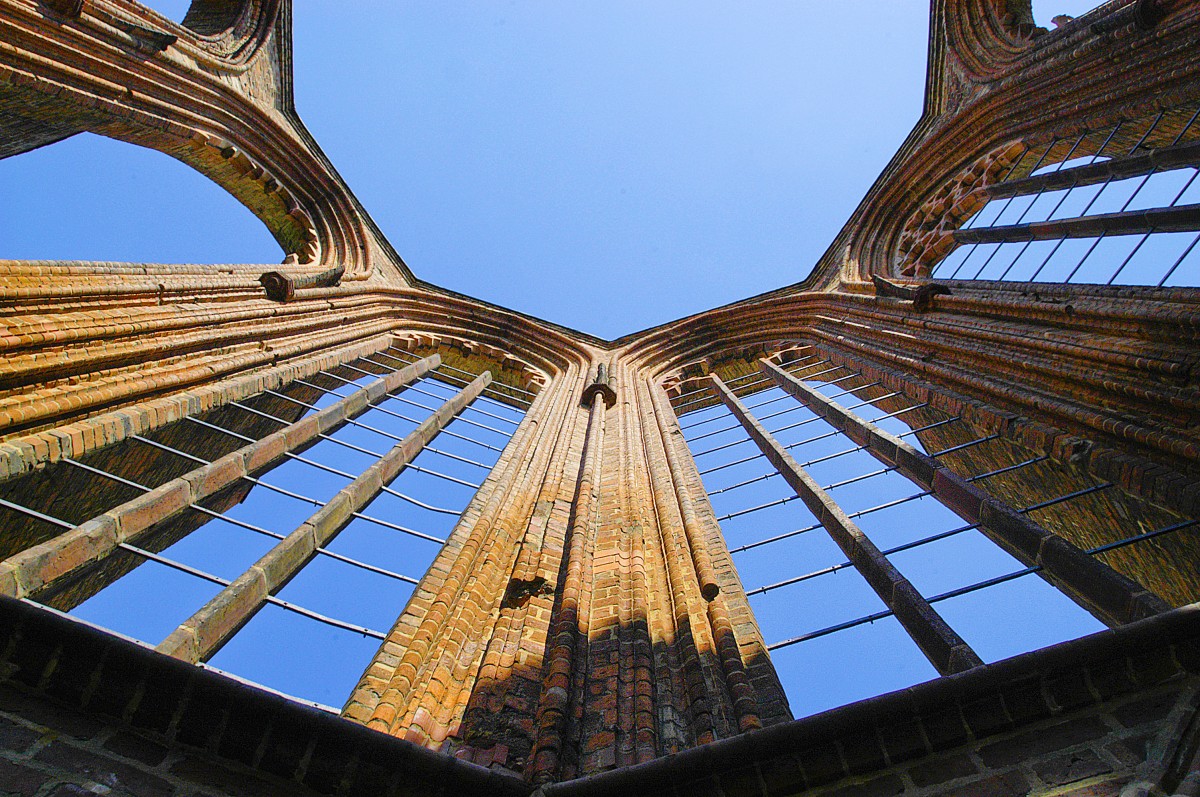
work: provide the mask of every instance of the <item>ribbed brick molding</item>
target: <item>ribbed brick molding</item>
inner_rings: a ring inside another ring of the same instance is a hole
[[[187,619],[158,646],[157,651],[190,662],[206,661],[266,604],[268,598],[288,583],[319,550],[335,538],[354,516],[378,496],[445,426],[476,398],[491,381],[490,372],[484,372],[427,418],[420,425],[332,498],[306,521],[265,554],[246,571]],[[320,419],[312,415],[284,431],[296,430],[299,436],[305,426],[315,430],[321,430]],[[367,407],[367,396],[354,403]],[[387,394],[381,389],[373,392],[381,399]]]
[[[660,735],[656,720],[655,625],[661,626],[659,596],[652,592],[647,548],[654,543],[651,500],[637,418],[636,369],[618,363],[614,367],[616,383],[625,387],[617,397],[614,410],[616,429],[613,442],[619,473],[618,494],[623,528],[617,535],[616,557],[608,557],[614,563],[617,598],[616,654],[621,666],[604,687],[617,693],[615,753],[613,757],[617,766],[625,766],[652,760],[657,754]],[[657,690],[665,714],[673,708],[673,697],[668,679]]]
[[[720,587],[708,544],[708,530],[704,521],[713,517],[711,507],[706,503],[697,505],[691,489],[696,485],[690,478],[694,472],[683,464],[691,458],[680,449],[685,445],[682,431],[663,391],[652,388],[651,393],[659,432],[663,437],[668,468],[679,505],[700,591],[708,602],[706,609],[724,676],[724,683],[732,699],[738,730],[743,732],[763,727],[753,688],[750,684],[725,602],[719,599]]]
[[[1200,481],[1159,464],[1146,457],[1115,450],[1049,424],[1039,416],[1023,417],[983,400],[959,392],[953,387],[932,380],[940,375],[940,367],[930,367],[913,357],[897,355],[843,336],[819,334],[823,349],[835,363],[849,365],[871,378],[954,415],[962,414],[967,421],[981,428],[1005,435],[1035,451],[1044,452],[1064,462],[1070,462],[1153,502],[1186,515],[1200,511]]]
[[[156,524],[163,522],[246,476],[270,467],[288,454],[302,449],[322,434],[335,430],[400,388],[414,381],[440,364],[440,359],[435,355],[386,376],[300,421],[164,484],[108,511],[46,542],[21,552],[0,564],[0,594],[24,598],[84,565],[107,556],[122,543],[134,541]]]
[[[556,617],[551,629],[542,693],[535,722],[537,734],[528,776],[534,784],[546,783],[558,774],[572,698],[578,691],[573,682],[577,641],[580,634],[586,639],[588,630],[586,602],[591,588],[589,546],[595,538],[600,484],[602,477],[606,406],[605,397],[597,391],[591,394],[588,423],[573,504],[573,520],[569,529],[565,579],[559,586],[560,597]]]
[[[945,675],[966,670],[981,665],[982,661],[969,646],[944,620],[815,480],[805,471],[746,408],[716,374],[709,376],[714,389],[764,455],[801,499],[884,603],[890,608],[909,635],[939,672]]]
[[[706,602],[700,591],[692,555],[688,543],[681,509],[676,499],[664,436],[659,433],[656,409],[649,385],[640,382],[637,386],[643,441],[649,473],[651,493],[657,514],[659,565],[664,573],[665,598],[671,618],[666,630],[672,643],[668,665],[675,685],[678,729],[667,725],[667,738],[676,737],[684,747],[707,743],[728,735],[727,694],[720,682],[719,665],[714,654],[715,644],[706,617]]]
[[[502,765],[520,769],[527,759],[533,740],[533,717],[550,620],[549,597],[557,587],[512,581],[511,575],[536,506],[539,487],[551,472],[554,437],[559,434],[566,414],[578,412],[577,373],[569,373],[566,382],[549,386],[546,405],[531,407],[526,419],[528,426],[520,441],[530,447],[522,451],[515,436],[493,473],[498,475],[484,501],[465,512],[460,528],[469,533],[465,545],[450,550],[457,555],[450,568],[450,578],[440,581],[439,594],[431,606],[421,605],[421,634],[408,650],[391,684],[395,687],[411,676],[402,705],[389,731],[467,757],[488,757]],[[495,695],[506,682],[521,710],[504,702],[505,711],[475,726],[463,724],[488,654],[494,667],[484,700],[495,705]],[[518,656],[511,637],[507,650],[501,645],[512,631],[517,614],[524,614],[529,634],[540,643],[535,656]],[[581,437],[574,437],[569,455],[577,464]],[[528,592],[530,612],[515,612]],[[414,648],[427,650],[424,660],[416,658]],[[557,586],[559,560],[552,564]],[[427,637],[435,646],[432,650],[423,648]]]
[[[390,337],[377,335],[366,340],[313,354],[312,350],[275,352],[268,362],[277,362],[280,357],[298,357],[288,362],[246,375],[203,385],[169,396],[140,401],[127,407],[0,443],[0,478],[7,478],[29,471],[41,463],[58,461],[64,458],[77,458],[88,452],[216,407],[270,389],[276,389],[298,378],[305,378],[325,369],[383,350],[389,345]]]
[[[461,709],[453,697],[461,692],[452,675],[465,673],[454,666],[433,670],[438,661],[434,645],[444,642],[452,662],[464,640],[478,638],[480,623],[464,621],[461,630],[454,624],[467,603],[483,612],[500,603],[505,590],[503,579],[513,570],[522,535],[530,522],[539,493],[529,489],[515,489],[513,485],[539,481],[547,471],[550,456],[571,458],[571,452],[555,444],[578,397],[582,376],[576,365],[540,390],[520,427],[438,555],[346,705],[344,714],[379,730],[404,735],[420,743],[440,745],[451,731],[447,726],[435,726],[434,717],[446,706]],[[468,584],[468,578],[494,545],[501,586],[491,592],[494,575],[490,566],[474,574],[489,579]],[[557,507],[541,522],[549,524],[543,533],[550,538],[559,523],[565,537],[565,514]],[[550,572],[557,573],[557,561],[545,564]],[[533,663],[540,668],[540,644]],[[548,623],[541,617],[543,642]],[[421,699],[432,701],[428,707],[421,705]]]
[[[1039,565],[1046,577],[1067,595],[1108,625],[1116,625],[1146,618],[1171,608],[1167,603],[1099,560],[1094,558],[959,476],[941,462],[836,403],[769,361],[761,360],[761,369],[783,389],[878,459],[935,496],[945,505],[965,520],[978,526],[987,536],[1028,566]]]
[[[719,595],[707,604],[709,623],[714,630],[726,673],[735,672],[739,665],[730,658],[736,655],[748,681],[756,704],[752,713],[765,726],[792,718],[787,699],[767,652],[766,645],[755,619],[697,467],[689,452],[677,417],[663,397],[659,395],[659,405],[663,410],[663,418],[677,453],[670,465],[672,477],[690,494],[699,528],[696,533],[704,540],[717,579],[721,587]],[[744,695],[739,676],[735,676],[739,694]],[[739,710],[749,717],[748,706],[743,703]],[[650,385],[651,394],[660,388]]]

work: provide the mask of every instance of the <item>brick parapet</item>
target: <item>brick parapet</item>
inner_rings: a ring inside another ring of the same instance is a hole
[[[149,648],[10,598],[0,598],[0,725],[5,743],[0,751],[0,784],[21,794],[90,793],[100,787],[114,794],[135,794],[139,797],[194,797],[221,794],[288,795],[385,795],[450,789],[457,794],[525,796],[530,788],[518,779],[375,732],[323,710],[153,652]]]

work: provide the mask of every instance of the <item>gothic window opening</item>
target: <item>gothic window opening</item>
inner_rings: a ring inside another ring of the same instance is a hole
[[[473,374],[390,347],[174,423],[79,459],[60,462],[50,472],[4,483],[0,506],[12,530],[5,562],[27,576],[28,599],[147,644],[326,707],[340,705],[523,418],[526,399],[513,387],[489,388],[490,374]],[[120,535],[73,563],[72,537],[107,539],[105,512],[119,516]],[[174,508],[145,500],[190,479],[192,499]],[[265,571],[266,593],[247,575]],[[245,464],[228,474],[231,458]],[[221,626],[222,613],[236,618]]]
[[[1074,471],[970,423],[964,416],[940,410],[812,346],[784,366],[761,360],[761,373],[699,379],[674,402],[686,438],[795,714],[801,716],[949,673],[956,665],[921,651],[911,638],[931,630],[899,619],[906,607],[887,603],[899,583],[909,584],[937,616],[949,645],[960,641],[982,662],[996,661],[1129,621],[1122,608],[1108,605],[1095,587],[1102,583],[1163,606],[1146,588],[1179,604],[1190,602],[1198,585],[1138,584],[1122,573],[1142,574],[1134,560],[1158,559],[1166,570],[1187,542],[1174,537],[1195,532],[1196,520],[1155,508],[1104,481]],[[985,509],[978,519],[964,512],[949,483],[959,484],[1001,511],[1028,520],[1028,531],[1073,549],[1078,573],[1026,556]],[[794,487],[785,475],[794,464],[816,488]],[[897,444],[912,448],[911,462],[877,453]],[[945,469],[931,478],[923,468]]]
[[[221,187],[184,163],[154,150],[86,132],[16,156],[0,159],[0,194],[13,200],[0,203],[0,229],[22,232],[0,238],[0,259],[21,259],[44,263],[51,260],[104,262],[220,264],[279,263],[284,253],[260,219]],[[62,180],[61,173],[69,169],[73,179]]]
[[[1175,287],[1200,286],[1200,109],[1194,106],[1161,112],[1145,119],[1124,121],[1104,130],[1052,138],[1049,142],[1030,147],[1001,180],[983,189],[987,203],[952,234],[958,246],[933,269],[932,276],[943,281],[954,279]]]

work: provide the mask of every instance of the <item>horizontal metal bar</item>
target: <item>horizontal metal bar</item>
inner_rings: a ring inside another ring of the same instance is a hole
[[[321,507],[325,506],[325,502],[289,490],[269,483],[255,477],[247,475],[240,478],[253,484],[274,492]],[[359,512],[353,512],[354,516],[383,527],[399,531],[429,541],[444,544],[446,540],[411,529],[384,521]],[[202,464],[212,464],[206,460],[152,440],[141,438],[142,442],[146,443]],[[236,436],[236,434],[217,426],[201,421],[196,421],[206,426]],[[111,478],[116,478],[110,474],[106,474]]]
[[[465,408],[465,411],[473,412],[493,419],[513,425],[514,427],[518,426],[521,422],[492,413],[472,405]],[[439,395],[420,388],[414,385],[409,387],[406,392],[410,392],[415,393],[441,401],[445,401],[448,397]]]
[[[456,421],[489,431],[507,438],[511,437],[511,432],[507,432],[464,417],[460,414]],[[436,408],[425,405],[407,398],[401,395],[389,396],[390,400],[399,402],[431,412],[435,412]]]
[[[848,370],[847,366],[839,365],[835,365],[832,367],[818,372],[814,374],[810,374],[802,376],[796,375],[796,378],[804,380],[810,380],[828,373],[832,373],[838,370]],[[849,378],[861,374],[860,370],[859,372],[855,372],[844,378]],[[763,381],[770,381],[768,378]],[[812,366],[804,366],[807,367],[814,367]],[[813,365],[819,365],[820,363]]]
[[[708,418],[703,419],[699,421],[687,424],[681,424],[679,428],[683,431],[720,420],[728,416],[729,412],[722,412]],[[713,404],[713,408],[722,408],[720,404]]]
[[[759,511],[768,508],[789,503],[801,497],[797,495],[790,495],[770,502],[724,515],[716,518],[718,522]]]
[[[831,626],[766,646],[769,652],[821,637],[893,616],[894,612],[889,609]]]
[[[401,580],[415,585],[418,580],[335,553],[319,546],[315,551],[319,554],[334,558],[357,567]],[[189,504],[190,509],[250,530],[281,540],[286,536],[225,515],[197,504]],[[149,493],[153,488],[123,478],[72,459],[65,459],[63,461],[98,475]]]
[[[739,488],[765,479],[778,474],[777,470],[771,473],[760,476],[710,492],[707,495],[712,496]],[[835,428],[834,430],[786,447],[788,449],[845,433]],[[954,418],[937,422],[928,426],[905,433],[901,437],[918,433],[958,419]],[[861,445],[856,447],[830,456],[832,458],[864,449]],[[849,482],[843,482],[828,486],[824,489],[833,489]],[[742,460],[741,462],[751,461],[762,456],[760,455]],[[867,476],[878,475],[888,471],[878,471]],[[814,460],[803,465],[814,464],[823,460]],[[852,481],[860,480],[867,477],[855,477]]]
[[[829,491],[855,483],[896,471],[896,467],[893,466],[863,474],[830,484],[822,486],[822,489]]]
[[[1054,498],[1016,511],[1023,514],[1045,508],[1111,487],[1111,482],[1092,487]],[[798,529],[731,549],[730,553],[739,553],[796,536],[821,528],[820,523],[811,526]],[[915,494],[851,513],[847,516],[853,519],[864,515],[891,508],[898,505],[934,494],[932,490],[925,490]],[[1010,467],[972,477],[966,481],[981,480],[1013,468]]]
[[[954,231],[954,238],[961,244],[982,244],[1129,235],[1158,232],[1183,232],[1200,230],[1200,204],[1183,206],[1119,212],[1048,221]]]
[[[76,525],[53,517],[16,503],[4,499],[0,499],[0,506],[53,525],[66,529],[73,529]]]
[[[815,530],[823,528],[820,523],[791,531],[773,537],[747,544],[731,550],[730,553],[739,553],[806,533]],[[854,512],[846,516],[854,520],[864,515],[887,509],[917,499],[932,495],[932,491],[924,491],[901,498],[892,500],[876,506]]]
[[[710,448],[700,452],[696,452],[692,453],[693,459],[714,453],[739,445],[750,442],[750,438],[747,437],[742,439]]]
[[[752,456],[699,471],[699,475],[703,476],[715,472],[731,467],[753,461],[764,456],[760,452]],[[789,450],[816,441],[841,434],[840,430],[834,430],[784,447]],[[881,416],[877,421],[897,417],[906,413],[929,406],[927,401],[923,403]],[[934,428],[939,425],[956,421],[961,419],[957,417],[923,427],[913,432],[918,432]],[[800,425],[814,421],[820,418],[813,418],[796,425],[782,428],[775,433],[793,429]],[[864,406],[860,404],[854,407]]]
[[[704,470],[699,471],[699,475],[703,476],[724,469],[756,460],[764,457],[763,453],[759,452],[751,456],[739,460],[735,460],[727,463]]]
[[[420,466],[410,461],[406,468],[478,490],[482,485],[470,482]],[[319,433],[317,437],[363,454],[379,459],[384,455],[339,439],[329,434]],[[351,479],[357,478],[353,475],[330,467],[287,451],[286,456],[317,468]],[[291,425],[291,422],[268,413],[245,407],[235,402],[229,402],[238,407],[286,425]],[[424,450],[430,450],[427,446]]]
[[[1068,501],[1104,490],[1115,486],[1111,483],[1105,482],[1096,485],[1026,507],[1018,511],[1024,513],[1041,510]]]
[[[267,596],[266,602],[321,623],[382,640],[386,639],[386,635],[378,631],[327,616],[274,596]],[[229,581],[168,558],[125,543],[119,543],[118,547],[129,552],[163,565],[225,587],[229,587]]]
[[[1000,438],[1000,434],[991,434],[971,441],[950,447],[930,454],[933,457],[938,457],[946,454],[955,452],[987,442]]]
[[[484,400],[506,409],[513,409],[507,402],[512,402],[521,405],[528,409],[532,402],[495,391],[490,386],[482,392],[479,400]],[[459,385],[468,385],[469,381],[444,372],[444,368],[448,367],[443,364],[429,374],[432,381],[452,380]],[[398,362],[407,364],[409,361],[389,355],[385,351],[376,352],[373,356],[387,357]],[[493,390],[495,395],[506,400],[504,401],[488,396],[489,390]],[[519,389],[506,385],[504,387],[515,390]]]
[[[502,449],[455,432],[448,429],[444,429],[439,433],[462,440],[499,453]],[[377,412],[418,425],[422,422],[380,406],[373,406],[366,412]],[[402,440],[403,438],[357,420],[349,420],[347,423],[382,435],[391,439]],[[340,395],[335,392],[324,389],[314,385],[308,385],[320,390],[325,390],[333,395]],[[297,378],[294,382],[302,384],[308,384]],[[285,397],[300,404],[305,404],[289,397]],[[314,405],[305,405],[312,409]]]
[[[776,470],[770,472],[747,480],[706,493],[711,497],[727,492],[780,475]]]
[[[892,611],[888,610],[864,616],[792,638],[768,645],[768,651],[773,651],[781,648],[880,620],[893,615]],[[928,602],[932,604],[964,595],[1039,572],[1042,566],[1032,566],[943,593],[929,598]],[[1086,553],[1093,555],[1134,544],[1195,525],[1198,521],[1188,520],[1163,528],[1087,550]]]
[[[974,482],[1020,469],[1032,464],[1035,464],[1049,459],[1049,455],[1041,455],[1013,465],[1007,466],[976,476],[964,479],[969,482]]]
[[[1099,184],[1141,175],[1155,171],[1165,171],[1200,166],[1200,142],[1191,142],[1184,145],[1156,149],[1144,154],[1126,157],[1119,157],[991,185],[986,190],[990,199],[1006,198]]]
[[[494,466],[483,463],[442,450],[432,446],[427,446],[425,450],[443,457],[477,467],[490,472]]]
[[[728,380],[729,383],[735,382],[754,377],[758,377],[755,382],[756,383],[763,381],[759,372],[751,372],[735,378]],[[681,398],[703,392],[708,392],[707,386],[682,393],[674,397],[676,401]]]
[[[1137,535],[1133,537],[1108,543],[1088,550],[1089,554],[1099,554],[1137,543],[1170,533],[1197,525],[1200,521],[1194,519],[1190,519],[1156,530]]]

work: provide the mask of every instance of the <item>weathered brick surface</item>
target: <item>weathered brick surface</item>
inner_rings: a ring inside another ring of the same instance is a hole
[[[179,419],[217,413],[228,427],[257,441],[267,424],[225,410],[270,388],[311,403],[295,381],[366,355],[394,365],[396,354],[439,354],[449,365],[493,373],[501,399],[537,392],[533,407],[346,702],[343,721],[300,716],[298,707],[12,606],[0,695],[0,786],[42,796],[92,789],[145,794],[528,793],[506,770],[546,783],[548,793],[715,794],[1114,794],[1137,777],[1171,790],[1184,775],[1159,760],[1176,740],[1199,657],[1178,613],[1100,639],[984,668],[795,724],[665,394],[711,373],[745,375],[762,356],[823,357],[816,379],[843,380],[855,368],[862,395],[922,426],[953,420],[918,437],[929,451],[971,443],[934,463],[886,438],[848,425],[847,435],[911,476],[1062,588],[1088,581],[1097,615],[1119,623],[1200,599],[1194,529],[1103,554],[1104,563],[1145,590],[1087,574],[1083,550],[1194,518],[1200,510],[1197,370],[1200,323],[1196,289],[971,282],[918,287],[960,226],[1008,176],[1044,188],[1066,178],[1033,176],[1034,160],[1095,152],[1115,120],[1159,119],[1140,142],[1133,122],[1112,137],[1146,151],[1092,170],[1127,174],[1135,163],[1159,164],[1172,141],[1200,98],[1200,63],[1193,57],[1200,10],[1188,3],[1108,3],[1083,22],[1040,34],[1020,3],[944,0],[934,3],[927,102],[922,122],[806,282],[608,343],[421,283],[413,278],[296,120],[290,93],[290,3],[197,1],[164,52],[157,21],[129,3],[0,2],[0,154],[13,154],[84,129],[161,150],[206,173],[260,217],[288,253],[282,267],[0,261],[0,496],[77,527],[55,544],[62,527],[10,508],[0,509],[0,590],[70,609],[136,566],[104,554],[125,537],[159,552],[197,527],[179,511],[203,495],[229,507],[246,494],[225,487],[341,422],[259,398],[255,406],[290,425],[252,445],[205,436],[202,447],[217,464],[197,471],[134,437],[170,444],[190,427]],[[173,643],[197,656],[228,632],[389,478],[370,473],[243,581],[247,588]],[[930,648],[924,599],[846,525],[848,555]],[[1014,510],[1100,482],[1101,490],[1029,520]],[[267,271],[283,273],[293,289],[285,302],[268,300],[258,279]],[[151,489],[115,485],[64,460],[78,460]],[[1036,458],[1039,462],[988,478],[986,493],[965,478]],[[580,405],[602,364],[614,382],[593,388],[603,405]],[[946,671],[976,662],[940,651]],[[346,404],[351,414],[383,394],[373,391]],[[888,293],[872,277],[906,280]]]

